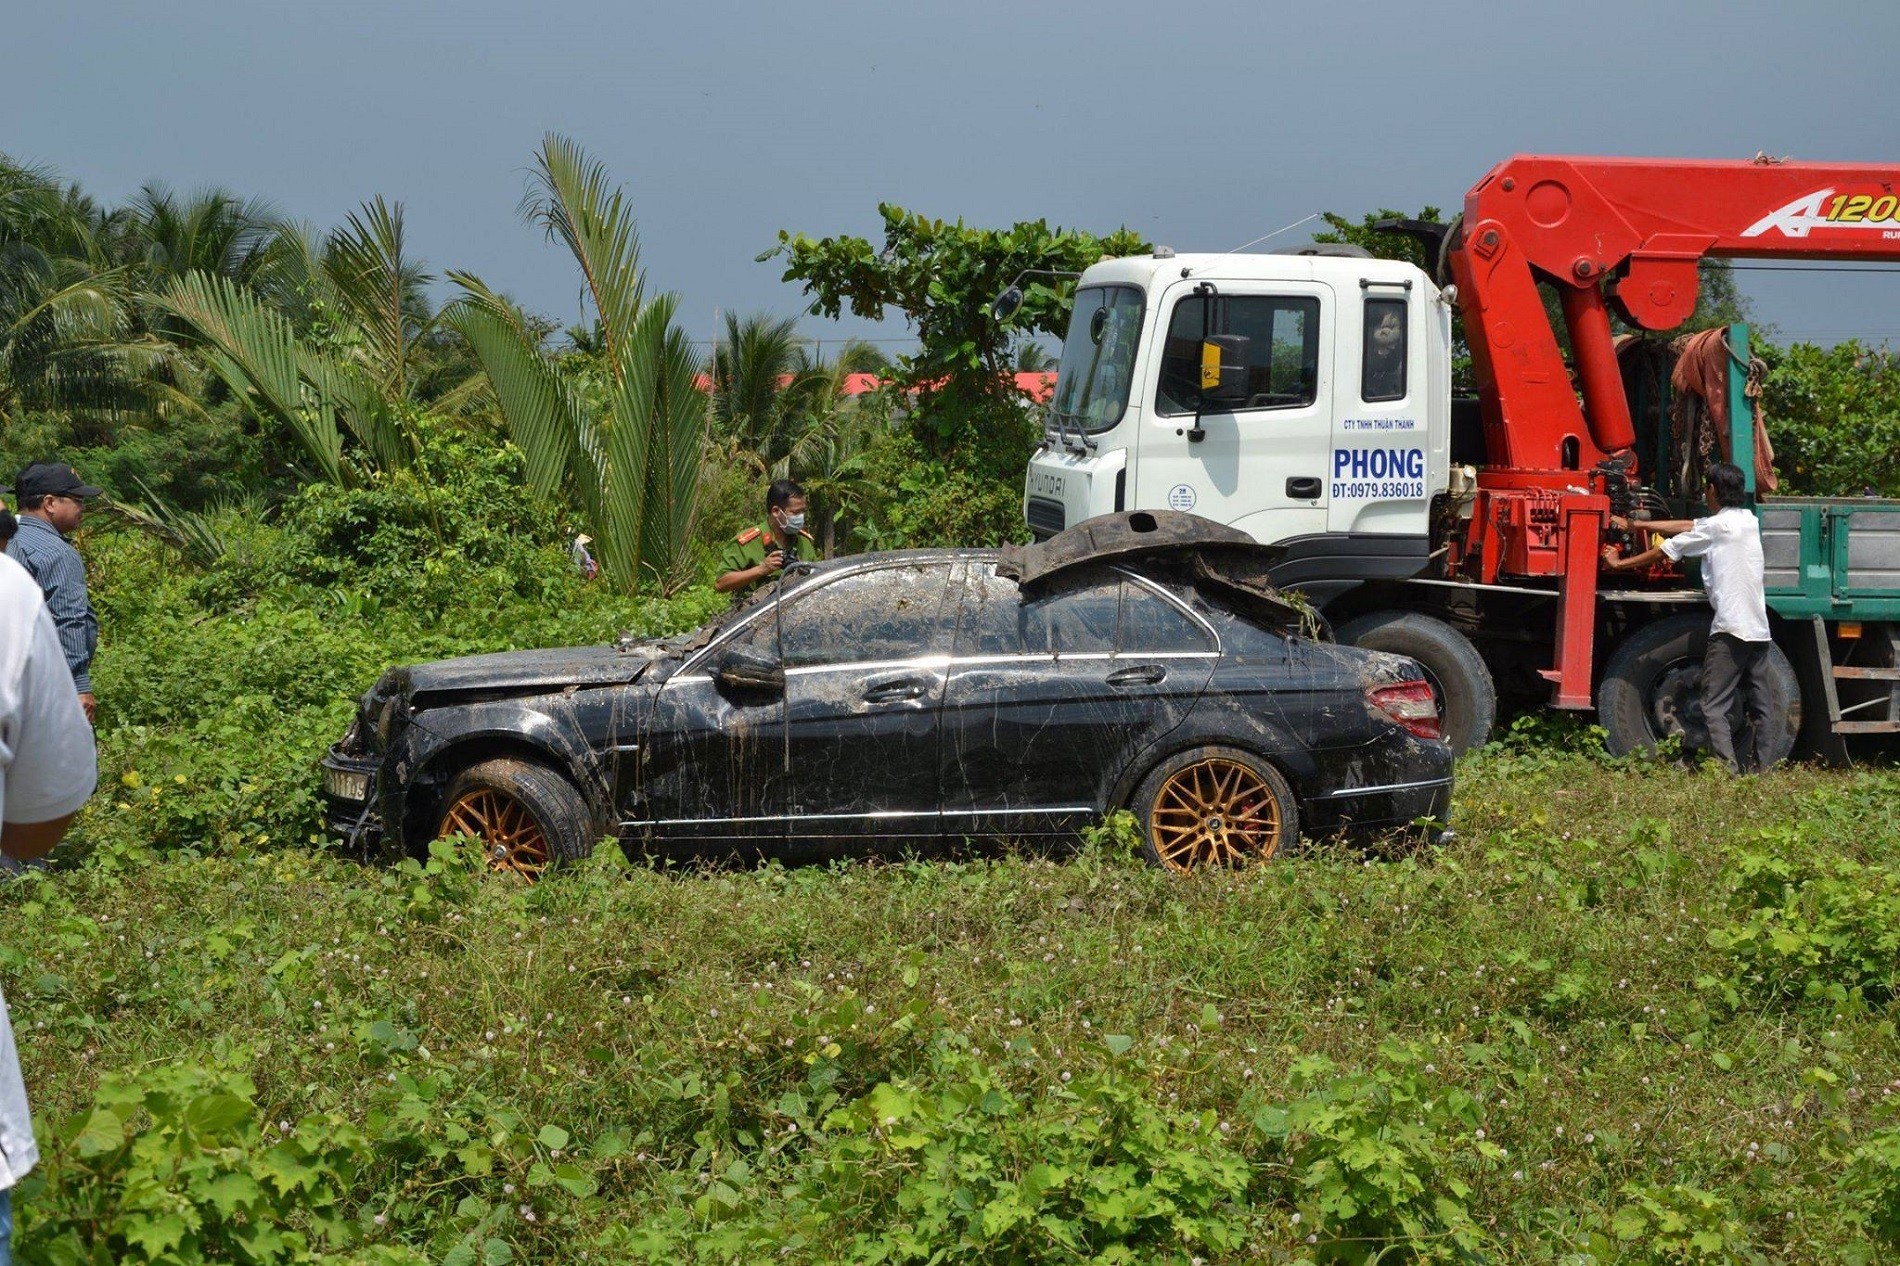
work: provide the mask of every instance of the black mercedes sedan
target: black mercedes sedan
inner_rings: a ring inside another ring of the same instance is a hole
[[[390,669],[363,698],[350,730],[323,761],[330,828],[356,845],[411,853],[442,837],[478,840],[491,868],[532,877],[612,836],[632,853],[673,859],[779,856],[789,860],[924,852],[978,838],[1057,844],[1116,808],[1134,812],[1151,863],[1181,869],[1269,858],[1303,836],[1376,833],[1448,816],[1453,766],[1431,689],[1412,660],[1315,641],[1265,578],[1270,555],[1239,532],[1186,515],[1139,511],[1091,520],[1038,545],[991,550],[904,551],[797,566],[753,599],[687,638],[496,654]]]

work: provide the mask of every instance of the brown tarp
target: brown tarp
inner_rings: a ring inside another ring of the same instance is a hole
[[[1698,475],[1680,485],[1686,489],[1700,482],[1699,476],[1712,462],[1730,459],[1729,372],[1732,354],[1726,340],[1726,329],[1716,328],[1685,336],[1670,345],[1676,359],[1671,379],[1676,440],[1682,457],[1680,470]],[[1760,393],[1760,364],[1757,360],[1748,367],[1756,489],[1761,494],[1777,490],[1773,451],[1762,421]]]

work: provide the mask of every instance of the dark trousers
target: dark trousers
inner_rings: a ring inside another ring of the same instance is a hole
[[[1769,765],[1774,724],[1768,672],[1770,642],[1746,642],[1727,633],[1711,634],[1703,664],[1701,686],[1702,707],[1713,754],[1735,772],[1763,770]],[[1738,760],[1734,739],[1735,725],[1745,711],[1751,741]],[[1742,708],[1737,708],[1738,696],[1742,696]]]

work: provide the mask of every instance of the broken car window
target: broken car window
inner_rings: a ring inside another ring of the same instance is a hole
[[[853,573],[799,594],[782,604],[779,610],[779,648],[785,668],[898,660],[947,651],[956,608],[945,600],[950,566],[945,565],[884,567]]]
[[[1085,580],[1058,581],[1052,591],[1025,604],[1023,612],[1024,650],[1060,654],[1110,653],[1114,650],[1120,585],[1118,580]]]
[[[1015,581],[997,576],[993,564],[976,568],[966,583],[954,652],[957,657],[1029,654],[1138,653],[1210,651],[1216,649],[1206,630],[1178,607],[1137,580],[1094,576],[1069,579],[1025,602]]]
[[[1197,652],[1216,649],[1204,628],[1176,606],[1137,581],[1125,580],[1123,585],[1118,648],[1123,653]]]
[[[994,564],[974,565],[966,582],[953,655],[962,658],[977,656],[1015,655],[1023,652],[1020,591],[1015,581],[997,576]]]

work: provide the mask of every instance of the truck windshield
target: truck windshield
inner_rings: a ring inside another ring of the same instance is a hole
[[[1078,289],[1059,365],[1057,386],[1051,409],[1061,422],[1090,431],[1104,430],[1120,421],[1128,402],[1143,309],[1143,293],[1131,286],[1103,286]]]

